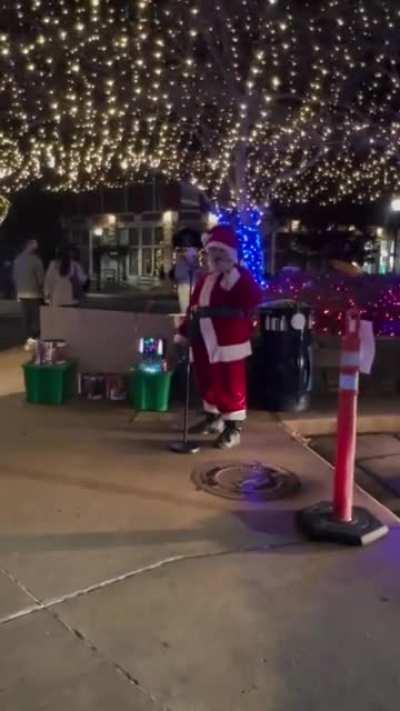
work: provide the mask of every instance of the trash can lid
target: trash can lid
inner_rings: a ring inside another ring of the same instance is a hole
[[[311,306],[305,303],[289,299],[282,299],[278,300],[266,301],[259,305],[258,310],[261,311],[269,311],[273,310],[280,311],[291,311],[298,312],[303,310],[307,311],[311,310]]]

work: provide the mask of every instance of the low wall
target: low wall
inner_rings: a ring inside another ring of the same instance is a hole
[[[400,339],[379,337],[376,341],[376,356],[371,375],[361,376],[360,389],[361,393],[391,396],[399,395],[400,389]],[[326,336],[315,336],[314,359],[315,391],[323,393],[336,392],[338,388],[341,341],[340,337]]]
[[[140,337],[157,337],[165,339],[172,344],[175,327],[179,317],[175,315],[167,315],[78,308],[66,308],[44,307],[41,310],[41,333],[43,339],[64,339],[68,345],[68,356],[77,359],[81,372],[105,372],[124,373],[138,360],[138,344]]]
[[[177,315],[158,314],[76,308],[58,308],[42,307],[41,312],[42,337],[54,339],[59,338],[67,341],[69,355],[79,361],[80,370],[84,372],[126,372],[138,359],[138,342],[141,336],[164,338],[168,343],[169,355],[173,355],[173,335],[179,319]],[[395,396],[400,391],[400,339],[377,338],[377,355],[371,376],[361,376],[361,391],[370,394]],[[314,347],[314,383],[313,392],[318,393],[328,393],[337,391],[339,376],[340,339],[332,336],[316,336]]]

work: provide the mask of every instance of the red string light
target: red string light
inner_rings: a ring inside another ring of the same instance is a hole
[[[346,310],[355,306],[361,309],[363,317],[373,321],[375,334],[379,336],[390,337],[400,337],[400,278],[394,275],[386,276],[377,276],[365,275],[351,278],[340,275],[334,272],[318,275],[313,275],[302,272],[297,272],[289,277],[285,275],[279,275],[271,280],[266,290],[266,296],[268,300],[289,298],[309,304],[314,309],[315,329],[318,333],[334,335],[342,335],[343,314]]]

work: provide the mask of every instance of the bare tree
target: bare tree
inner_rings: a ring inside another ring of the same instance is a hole
[[[262,205],[273,200],[305,202],[315,199],[325,204],[347,198],[364,201],[399,189],[398,152],[400,98],[399,57],[400,17],[395,0],[320,0],[199,0],[106,0],[84,3],[55,0],[26,4],[0,0],[0,17],[4,18],[4,28],[0,28],[0,185],[11,191],[37,178],[52,189],[76,189],[125,184],[150,171],[158,171],[176,179],[190,180],[218,202],[239,206]]]
[[[379,191],[394,189],[398,186],[396,137],[398,133],[399,90],[397,45],[400,35],[398,12],[393,2],[367,3],[322,2],[318,4],[292,1],[243,3],[232,0],[200,0],[197,5],[198,33],[187,53],[199,56],[187,84],[179,85],[182,95],[190,98],[191,115],[184,138],[190,136],[194,145],[192,167],[200,183],[214,195],[231,199],[235,204],[262,203],[275,199],[306,201],[314,197],[326,203],[348,197],[361,200],[374,199]],[[188,3],[184,26],[189,27],[191,10]],[[175,45],[171,51],[179,56]]]

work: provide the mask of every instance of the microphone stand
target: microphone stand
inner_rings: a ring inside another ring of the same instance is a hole
[[[199,452],[200,448],[199,442],[189,440],[189,423],[190,401],[191,372],[190,349],[190,343],[187,352],[185,375],[185,397],[184,416],[182,440],[170,444],[169,449],[173,452],[180,454],[195,454]],[[190,326],[193,318],[192,307],[192,295],[194,272],[194,268],[189,268],[189,306],[187,318],[188,318],[189,326],[188,332],[191,332]]]

